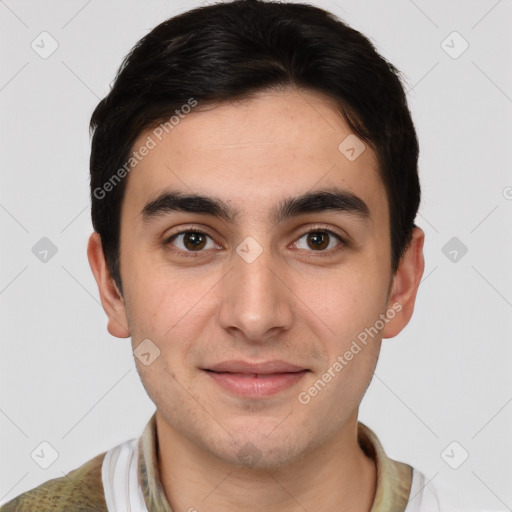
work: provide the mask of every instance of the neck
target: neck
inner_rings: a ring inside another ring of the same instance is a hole
[[[300,460],[283,467],[268,469],[243,468],[231,465],[203,450],[171,427],[157,412],[158,462],[163,488],[173,512],[226,512],[238,509],[246,511],[277,510],[288,512],[300,510],[346,511],[370,512],[376,491],[377,475],[375,462],[364,453],[357,441],[357,414],[348,422],[337,436]]]

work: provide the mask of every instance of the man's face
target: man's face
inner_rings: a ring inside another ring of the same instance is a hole
[[[150,134],[157,144],[129,175],[121,214],[121,271],[127,319],[134,349],[148,338],[161,353],[149,366],[135,359],[143,383],[167,428],[208,452],[230,463],[240,463],[247,450],[262,467],[290,462],[343,434],[345,426],[356,421],[357,409],[371,379],[378,357],[382,333],[374,334],[377,320],[392,306],[387,302],[391,283],[389,210],[374,151],[368,147],[356,158],[340,144],[351,133],[332,103],[311,91],[262,92],[252,99],[187,114],[160,142],[150,131],[140,135],[133,149],[143,146]],[[288,199],[335,189],[358,197],[368,207],[368,215],[354,209],[339,210],[320,207],[320,211],[300,210],[277,221],[272,214]],[[239,215],[230,221],[214,215],[155,208],[143,210],[145,206],[167,192],[202,195],[224,203]],[[365,345],[358,340],[359,352],[353,345],[359,334],[373,327]],[[295,371],[274,361],[294,365]],[[343,357],[352,348],[353,358]]]

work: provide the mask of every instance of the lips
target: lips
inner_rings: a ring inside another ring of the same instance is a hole
[[[260,398],[276,394],[291,387],[299,381],[310,370],[279,360],[272,360],[260,363],[252,363],[240,360],[231,360],[216,364],[204,369],[207,375],[218,385],[232,394],[247,398]]]
[[[265,375],[300,372],[305,370],[305,368],[294,365],[281,360],[272,360],[260,363],[252,363],[241,360],[232,360],[228,361],[225,361],[206,368],[208,370],[219,373],[228,373]]]

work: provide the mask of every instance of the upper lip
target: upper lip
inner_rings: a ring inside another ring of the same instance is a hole
[[[271,360],[258,363],[253,363],[241,360],[228,360],[208,367],[203,369],[217,372],[251,374],[265,374],[288,373],[294,373],[306,370],[305,368],[297,366],[281,360]]]

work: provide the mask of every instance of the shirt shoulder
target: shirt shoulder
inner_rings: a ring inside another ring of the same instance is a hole
[[[103,452],[72,471],[61,477],[50,480],[22,494],[0,507],[0,512],[108,512],[104,494],[102,479],[102,464],[106,452]]]
[[[441,507],[439,497],[438,490],[426,477],[422,472],[415,468],[414,467],[413,472],[410,494],[405,512],[441,512]]]

